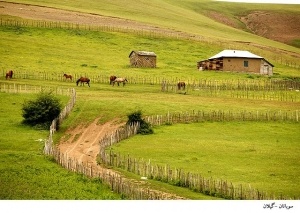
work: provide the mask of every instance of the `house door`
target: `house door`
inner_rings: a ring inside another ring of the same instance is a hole
[[[263,74],[268,75],[269,73],[269,66],[268,65],[264,65],[263,70]]]

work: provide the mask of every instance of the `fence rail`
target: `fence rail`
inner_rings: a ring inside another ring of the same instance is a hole
[[[174,78],[169,77],[169,78],[157,76],[145,76],[133,75],[127,74],[126,78],[130,84],[138,84],[159,85],[161,86],[161,90],[166,92],[171,91],[177,92],[177,82],[184,80],[187,86],[187,90],[191,91],[192,90],[203,89],[201,90],[224,91],[291,91],[300,90],[300,81],[290,80],[266,79],[242,79],[230,80],[226,79],[222,80],[211,79],[195,78],[188,78],[184,79]],[[61,81],[66,81],[75,82],[79,77],[84,76],[90,78],[92,82],[99,83],[109,83],[109,76],[101,74],[93,74],[83,73],[79,74],[75,73],[67,73],[72,75],[73,79],[71,80],[64,77],[64,73],[60,72],[52,72],[52,73],[44,71],[30,71],[14,70],[13,78],[20,79],[44,80]],[[4,79],[5,77],[7,70],[2,68],[2,75]]]
[[[178,90],[177,86],[178,78],[172,78],[168,79],[160,77],[147,77],[134,75],[136,76],[127,76],[129,84],[155,85],[159,90],[159,84],[162,92],[169,93],[179,93],[197,96],[214,97],[221,97],[245,99],[264,100],[299,102],[300,100],[300,82],[296,81],[264,79],[266,80],[251,80],[247,79],[241,80],[240,79],[234,80],[222,80],[192,79],[188,79],[186,82],[186,86],[185,90]],[[76,79],[82,75],[74,74],[72,80],[64,78],[62,73],[30,72],[22,72],[16,71],[13,78],[58,81],[70,81],[75,84]],[[109,83],[109,76],[101,75],[90,75],[91,82],[107,84]],[[9,88],[2,87],[3,90],[7,89],[14,90],[19,88],[13,88],[10,84]],[[4,70],[2,74],[6,74]]]
[[[233,184],[223,180],[216,180],[204,178],[200,174],[196,174],[176,168],[172,168],[168,165],[163,166],[156,164],[152,164],[150,160],[139,159],[133,158],[128,155],[126,156],[113,152],[109,147],[123,140],[136,134],[139,125],[135,124],[136,125],[122,127],[101,139],[99,157],[100,162],[105,165],[123,169],[141,176],[172,184],[178,186],[185,187],[197,192],[212,196],[235,200],[243,200],[284,199],[290,199],[283,196],[268,195],[267,193],[248,187],[242,186],[244,185],[234,186]],[[164,116],[151,116],[145,117],[145,120],[153,125],[157,125],[192,122],[211,121],[233,121],[231,120],[244,121],[246,120],[251,121],[284,121],[299,122],[299,116],[298,111],[292,112],[285,112],[279,111],[278,113],[258,112],[254,113],[240,112],[235,113],[229,112],[228,113],[211,111],[210,112],[198,111],[196,114],[193,110],[192,113],[169,113]]]
[[[275,111],[258,111],[260,110],[252,111],[245,111],[247,110],[239,111],[212,110],[208,111],[200,110],[196,111],[195,110],[191,111],[172,113],[168,112],[168,113],[164,115],[146,116],[145,119],[148,122],[153,125],[173,124],[178,123],[191,123],[209,121],[219,121],[223,122],[230,121],[262,121],[266,122],[271,121],[282,121],[295,122],[299,122],[300,113],[298,110],[292,111],[281,111],[283,110]]]
[[[70,95],[72,89],[68,88],[59,87],[43,86],[35,86],[26,84],[10,83],[4,83],[0,82],[0,92],[15,93],[38,93],[42,91],[50,91],[55,94],[58,95]]]
[[[56,131],[58,126],[68,115],[71,111],[75,104],[76,100],[76,93],[75,89],[72,89],[71,98],[69,102],[65,107],[57,118],[53,120],[50,129],[48,140],[45,141],[44,150],[44,154],[51,156],[55,159],[55,161],[67,169],[75,172],[83,174],[89,177],[98,178],[102,181],[110,186],[112,190],[120,194],[126,195],[125,196],[130,199],[147,200],[162,200],[185,199],[181,197],[156,190],[151,189],[148,187],[144,187],[140,184],[120,176],[115,172],[111,170],[105,169],[98,166],[93,168],[91,165],[85,164],[81,162],[76,159],[72,159],[55,147],[53,143],[53,135]],[[125,135],[119,134],[115,135],[116,138],[122,138],[128,137],[131,134],[136,133],[137,127],[134,129],[132,129],[133,133],[128,133],[129,135]]]

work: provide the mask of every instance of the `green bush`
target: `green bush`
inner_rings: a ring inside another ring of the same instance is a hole
[[[61,111],[61,107],[62,105],[58,98],[57,98],[50,92],[48,93],[42,92],[37,95],[37,96],[36,100],[32,100],[26,101],[23,104],[22,109],[23,123],[32,126],[34,126],[43,128],[48,129],[55,118],[57,118]]]
[[[146,122],[143,118],[142,120],[142,113],[139,109],[138,111],[132,113],[128,115],[128,118],[127,125],[131,125],[135,123],[139,123],[140,125],[140,127],[137,132],[139,134],[145,135],[148,134],[153,134],[154,132],[152,128],[150,123]]]

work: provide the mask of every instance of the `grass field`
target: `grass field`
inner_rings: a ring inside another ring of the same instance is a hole
[[[0,128],[6,132],[0,139],[0,183],[1,187],[0,192],[0,199],[3,200],[91,200],[120,200],[121,196],[112,192],[106,185],[101,184],[101,180],[97,179],[90,179],[84,176],[66,170],[57,164],[50,158],[43,155],[44,140],[48,137],[49,131],[30,128],[21,124],[22,120],[21,108],[24,101],[34,99],[36,95],[15,94],[1,93],[0,96],[2,100],[0,114]],[[66,103],[67,97],[61,97],[62,103]]]
[[[207,178],[211,177],[216,180],[227,180],[237,186],[241,184],[246,188],[254,188],[277,196],[284,195],[298,198],[300,194],[296,180],[299,175],[299,156],[300,152],[299,145],[300,140],[298,123],[264,122],[205,122],[201,123],[187,124],[179,124],[168,126],[162,126],[154,128],[155,134],[145,136],[139,135],[126,140],[112,147],[113,151],[124,156],[128,155],[138,159],[151,160],[153,165],[169,165],[172,169],[180,168],[187,172],[193,172]]]
[[[4,57],[0,68],[4,76],[7,69],[12,69],[16,72],[35,72],[58,73],[78,74],[87,76],[100,74],[98,75],[138,76],[178,78],[182,80],[193,79],[241,79],[249,77],[249,75],[239,73],[201,72],[197,71],[197,61],[208,58],[221,50],[217,43],[211,44],[194,41],[173,39],[171,38],[156,38],[131,34],[121,33],[78,30],[48,29],[21,27],[8,27],[2,26],[0,33],[2,38],[0,42],[1,47],[0,54]],[[129,60],[128,56],[131,51],[136,49],[141,50],[155,51],[158,56],[156,69],[134,69],[129,67]],[[275,67],[273,78],[282,78],[300,77],[299,69],[288,67],[274,61]]]
[[[77,92],[77,102],[71,114],[62,125],[56,137],[56,142],[67,128],[101,117],[102,122],[118,118],[125,122],[128,114],[136,110],[142,110],[143,115],[153,115],[194,110],[273,110],[294,111],[300,109],[299,101],[293,101],[258,100],[226,96],[214,97],[193,93],[186,95],[175,93],[162,93],[159,85],[129,83],[124,87],[113,87],[108,84],[91,82],[91,87],[76,87],[75,82],[15,78],[9,81],[5,81],[4,74],[9,69],[13,69],[18,77],[18,71],[32,73],[36,72],[61,74],[65,73],[90,76],[99,75],[108,76],[112,75],[151,78],[163,76],[167,78],[185,80],[191,79],[236,80],[249,78],[249,74],[239,73],[199,72],[196,68],[196,62],[209,57],[226,48],[232,47],[229,38],[264,43],[264,39],[216,24],[204,32],[207,37],[225,32],[222,36],[225,41],[216,41],[214,36],[210,42],[205,42],[165,37],[158,37],[118,32],[108,32],[30,27],[0,26],[0,54],[2,58],[0,65],[2,73],[0,83],[38,85],[69,88],[75,87]],[[219,179],[223,178],[234,183],[243,183],[267,192],[299,197],[298,183],[299,149],[299,123],[244,123],[240,122],[218,123],[207,122],[198,124],[182,124],[155,128],[155,134],[150,136],[137,136],[115,148],[125,153],[131,151],[133,156],[140,157],[144,149],[154,144],[162,150],[169,149],[159,154],[156,149],[149,150],[144,157],[161,164],[167,163],[171,166],[179,167]],[[35,140],[46,138],[49,132],[30,128],[20,124],[21,120],[20,108],[23,100],[35,97],[31,95],[0,93],[1,99],[0,126],[8,132],[1,137],[0,178],[0,199],[122,199],[121,195],[115,195],[98,180],[94,180],[66,171],[51,160],[42,155],[43,144]],[[128,6],[124,12],[123,1],[90,1],[89,5],[80,1],[46,1],[13,1],[40,4],[73,10],[77,10],[127,18],[160,24],[167,27],[174,23],[174,28],[201,34],[201,26],[206,23],[205,18],[197,12],[202,4],[189,1],[173,1],[171,6],[171,1],[155,1],[148,5],[147,13],[137,13],[135,18],[132,12],[137,10],[144,1]],[[159,56],[157,69],[142,69],[130,68],[128,56],[131,51],[138,49],[153,51]],[[280,61],[274,60],[276,79],[292,79],[300,76],[299,69],[289,67]],[[255,52],[276,58],[275,52],[241,44],[233,47],[250,48]],[[299,52],[299,49],[267,40],[269,46]],[[224,3],[216,10],[229,12],[231,4]],[[214,5],[203,1],[203,5],[208,9]],[[269,78],[254,76],[257,81]],[[286,7],[288,11],[294,11],[293,7]],[[193,195],[186,195],[198,199],[202,199]],[[237,7],[237,12],[241,12],[242,8]],[[6,109],[10,109],[8,117]],[[178,148],[174,150],[174,142]]]

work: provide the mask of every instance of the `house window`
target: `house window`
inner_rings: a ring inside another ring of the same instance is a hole
[[[248,67],[248,61],[244,61],[244,67]]]

